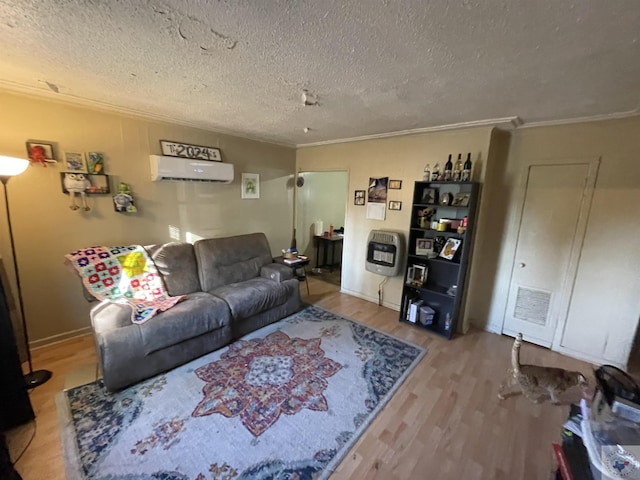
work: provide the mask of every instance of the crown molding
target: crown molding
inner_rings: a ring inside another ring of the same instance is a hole
[[[250,136],[221,128],[214,129],[201,123],[183,120],[167,115],[157,114],[120,106],[63,93],[56,93],[47,89],[10,82],[0,79],[0,89],[13,93],[43,98],[58,103],[102,110],[111,113],[115,113],[137,118],[193,128],[216,134],[226,135],[262,143],[290,148],[296,148],[295,144],[291,143],[285,143],[268,140],[263,138]]]
[[[597,115],[564,119],[533,122],[527,122],[520,126],[520,129],[544,127],[567,125],[572,124],[596,122],[631,118],[640,116],[640,111],[637,109],[631,111]]]
[[[511,117],[507,117],[464,122],[452,124],[413,129],[377,134],[333,140],[301,144],[297,144],[295,148],[301,148],[326,145],[355,142],[375,139],[379,139],[417,134],[437,132],[479,127],[498,127],[509,130],[517,128],[523,124],[522,120],[516,115]]]

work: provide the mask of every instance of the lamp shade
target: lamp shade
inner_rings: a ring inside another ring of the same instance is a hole
[[[19,158],[0,155],[0,176],[8,177],[18,175],[25,171],[29,164],[28,160]]]

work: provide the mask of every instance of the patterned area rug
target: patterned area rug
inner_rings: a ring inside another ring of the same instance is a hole
[[[65,391],[59,402],[63,425],[63,441],[69,478],[123,480],[216,480],[281,478],[326,479],[424,354],[423,349],[312,305],[286,319],[258,330],[231,345],[116,394],[107,393],[99,381]]]

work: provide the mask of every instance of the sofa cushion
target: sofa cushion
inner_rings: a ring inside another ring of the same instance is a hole
[[[234,320],[235,321],[247,318],[276,306],[280,305],[286,302],[290,294],[285,284],[268,279],[258,277],[242,282],[222,286],[208,292],[223,299],[227,302]]]
[[[143,348],[146,354],[165,348],[229,325],[231,321],[229,308],[223,300],[202,292],[198,292],[187,295],[186,299],[166,311],[160,313],[145,323],[139,325]]]
[[[265,235],[261,232],[251,234],[223,238],[202,239],[195,242],[194,247],[202,291],[211,291],[221,286],[245,281],[259,276],[260,268],[264,265],[273,262],[269,245]]]
[[[146,246],[145,248],[153,260],[164,281],[166,288],[170,296],[178,296],[201,291],[197,268],[195,253],[192,245],[188,243],[173,242],[161,245],[154,245]]]

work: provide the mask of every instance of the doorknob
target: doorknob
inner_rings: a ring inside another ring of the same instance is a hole
[[[522,268],[523,268],[527,265],[523,262],[521,262],[520,264],[519,262],[519,267]]]

